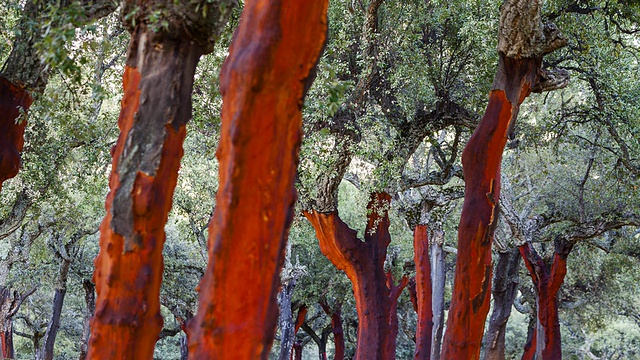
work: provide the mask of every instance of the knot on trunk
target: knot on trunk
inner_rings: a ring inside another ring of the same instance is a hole
[[[538,72],[539,77],[537,82],[532,91],[538,93],[560,89],[565,87],[569,84],[570,78],[569,72],[564,69],[553,68],[551,69],[539,69]]]

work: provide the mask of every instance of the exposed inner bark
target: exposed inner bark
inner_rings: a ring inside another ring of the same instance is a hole
[[[387,193],[374,193],[367,207],[369,211],[364,242],[359,239],[356,232],[348,227],[339,217],[337,211],[326,214],[318,212],[304,212],[305,217],[310,221],[316,232],[321,251],[338,269],[344,271],[352,283],[358,316],[358,340],[356,359],[386,359],[395,357],[395,335],[397,335],[397,297],[409,281],[405,276],[399,285],[394,285],[390,274],[386,274],[384,270],[387,248],[390,243],[388,209],[390,197]]]
[[[26,113],[31,104],[32,100],[28,92],[23,89],[16,86],[0,75],[0,189],[4,181],[17,175],[20,167],[20,156],[24,143],[23,135],[26,123]]]
[[[531,342],[531,347],[535,348],[534,359],[562,359],[560,324],[558,314],[558,292],[563,282],[567,271],[566,264],[566,259],[572,248],[572,243],[564,244],[557,242],[555,251],[551,266],[547,266],[529,242],[519,248],[523,259],[533,281],[536,291],[537,319],[535,334],[535,340]],[[533,349],[529,349],[524,355],[531,354]]]
[[[209,227],[209,263],[200,287],[198,314],[189,325],[190,357],[198,359],[267,359],[274,335],[278,312],[276,297],[288,231],[292,218],[296,195],[294,186],[301,138],[301,109],[304,96],[314,78],[315,68],[326,39],[327,24],[326,17],[328,1],[257,0],[246,3],[241,20],[220,76],[223,99],[221,139],[217,155],[220,161],[220,179],[215,212]]]
[[[519,279],[518,274],[518,270],[521,256],[517,248],[513,248],[508,252],[500,253],[497,260],[492,292],[494,301],[493,310],[485,338],[486,348],[484,360],[505,360],[505,339],[507,322],[511,313],[513,302],[517,293]]]
[[[479,359],[485,320],[489,309],[489,290],[491,286],[491,246],[497,218],[497,207],[500,196],[500,166],[503,150],[508,136],[512,137],[520,105],[532,90],[542,91],[554,88],[542,84],[540,65],[544,55],[566,44],[557,31],[553,32],[550,26],[543,26],[539,16],[543,0],[530,1],[506,0],[501,7],[498,53],[499,63],[486,111],[479,125],[465,147],[462,158],[465,186],[465,195],[458,235],[458,253],[452,298],[443,347],[442,357],[446,359]],[[566,76],[560,83],[566,83]]]
[[[418,316],[416,335],[416,344],[414,356],[415,359],[430,359],[431,355],[433,324],[432,299],[431,265],[429,255],[429,243],[426,225],[416,225],[414,232],[414,260],[416,268],[416,275],[415,279],[416,285],[417,312]]]
[[[171,205],[182,152],[182,144],[186,134],[185,125],[191,116],[191,94],[194,73],[202,48],[189,41],[176,41],[162,37],[141,24],[133,33],[123,80],[124,92],[118,125],[121,131],[118,141],[112,150],[113,161],[109,194],[106,201],[107,216],[101,224],[100,252],[95,261],[94,280],[97,292],[96,311],[91,323],[92,329],[88,357],[95,359],[152,358],[155,343],[162,327],[162,319],[159,309],[159,293],[162,274],[162,247],[165,239],[164,228]]]

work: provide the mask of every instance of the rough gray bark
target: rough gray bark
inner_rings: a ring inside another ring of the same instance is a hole
[[[83,324],[83,330],[80,347],[80,351],[79,360],[85,360],[87,356],[88,348],[88,344],[90,336],[91,331],[90,326],[90,321],[92,316],[95,311],[95,284],[89,279],[85,279],[83,282],[83,286],[85,293],[85,302],[86,306]]]
[[[283,284],[282,288],[278,295],[278,304],[280,311],[279,317],[280,339],[280,351],[278,359],[281,360],[289,360],[291,356],[291,352],[294,340],[294,328],[295,326],[291,306],[293,291],[295,287],[295,281],[291,281],[287,284]]]
[[[430,252],[431,255],[432,297],[433,327],[432,339],[431,360],[440,360],[440,350],[442,342],[444,319],[444,292],[446,277],[445,257],[446,255],[443,249],[444,232],[435,228],[432,234],[432,242]]]
[[[504,360],[506,326],[518,288],[519,280],[519,276],[518,271],[521,257],[518,248],[513,248],[506,252],[500,252],[498,256],[498,260],[495,267],[492,292],[493,298],[493,310],[485,337],[485,360]]]

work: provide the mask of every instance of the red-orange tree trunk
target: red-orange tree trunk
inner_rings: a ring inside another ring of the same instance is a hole
[[[390,198],[389,194],[377,193],[373,195],[368,207],[369,212],[364,241],[359,240],[356,231],[349,228],[339,217],[337,211],[326,214],[314,211],[304,213],[316,231],[321,251],[338,269],[344,271],[352,283],[358,317],[358,341],[356,353],[356,359],[362,360],[391,359],[395,358],[395,338],[393,334],[393,322],[397,320],[397,314],[392,314],[393,303],[408,281],[405,277],[399,286],[394,286],[392,279],[388,280],[384,270],[384,263],[388,247],[390,243],[388,209]]]
[[[209,227],[210,256],[206,273],[200,284],[199,310],[190,326],[189,341],[190,356],[195,359],[267,359],[274,335],[278,312],[276,299],[286,240],[296,197],[294,186],[301,135],[301,109],[304,96],[313,79],[313,75],[326,38],[327,25],[326,21],[327,1],[255,0],[246,1],[241,20],[221,73],[221,91],[223,95],[222,130],[218,151],[220,180],[215,213]]]
[[[417,313],[418,317],[416,335],[416,345],[414,357],[416,360],[421,359],[430,359],[431,355],[432,332],[433,328],[431,268],[429,253],[429,243],[426,225],[417,225],[414,230],[414,260],[416,267],[416,275],[415,279],[416,287],[416,293]]]
[[[334,338],[334,355],[333,360],[343,360],[345,355],[345,343],[344,334],[341,315],[341,310],[342,304],[338,301],[332,310],[326,302],[322,301],[320,304],[324,312],[330,317],[331,321],[331,327]]]
[[[458,251],[452,297],[444,340],[442,354],[442,359],[479,359],[485,320],[489,309],[492,271],[491,246],[497,218],[496,206],[500,195],[500,164],[508,132],[517,115],[520,103],[527,97],[536,78],[539,61],[532,59],[512,59],[501,54],[497,74],[485,113],[479,125],[469,140],[463,152],[462,157],[465,185],[465,194],[458,234]]]
[[[107,215],[101,225],[100,252],[95,260],[96,310],[91,322],[92,329],[87,358],[96,359],[152,359],[156,340],[162,327],[159,297],[163,268],[162,249],[165,238],[164,228],[171,205],[183,151],[182,146],[186,133],[185,126],[191,115],[191,95],[194,74],[200,55],[212,49],[211,40],[225,15],[209,1],[208,15],[192,2],[138,1],[126,1],[123,6],[131,36],[123,80],[124,92],[118,124],[121,132],[112,152],[113,161],[106,206]],[[164,11],[168,24],[166,28],[154,28],[147,18],[160,10]]]
[[[549,360],[562,359],[560,327],[558,313],[558,292],[563,282],[567,271],[566,260],[572,245],[562,246],[557,244],[550,270],[529,242],[519,248],[527,268],[533,281],[536,292],[537,322],[533,338],[530,347],[523,358],[531,358]]]
[[[21,88],[16,86],[0,75],[0,190],[4,181],[17,175],[20,167],[20,153],[22,150],[24,142],[23,136],[27,118],[23,116],[27,111],[30,106],[32,101],[28,92]]]

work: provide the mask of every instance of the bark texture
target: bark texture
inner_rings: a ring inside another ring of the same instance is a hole
[[[523,259],[533,281],[536,291],[537,321],[535,333],[529,349],[524,353],[527,359],[530,355],[534,359],[554,360],[562,358],[561,336],[558,312],[558,292],[567,272],[566,259],[572,248],[572,243],[556,242],[556,248],[551,265],[547,266],[543,260],[534,249],[531,243],[526,243],[519,248]]]
[[[505,343],[506,327],[511,311],[514,300],[517,293],[519,280],[518,270],[520,263],[520,254],[518,248],[514,248],[509,251],[499,253],[498,260],[495,267],[494,283],[492,291],[493,297],[493,310],[490,320],[485,339],[485,360],[505,360]]]
[[[539,36],[546,31],[540,19],[541,0],[530,1],[508,0],[502,4],[500,19],[499,48],[499,63],[486,111],[479,125],[469,140],[462,154],[462,160],[465,184],[465,195],[458,234],[458,253],[452,298],[444,341],[442,357],[446,359],[467,359],[479,359],[485,321],[489,308],[492,269],[491,246],[497,219],[497,207],[500,196],[500,166],[504,147],[508,136],[512,135],[520,104],[533,90],[542,91],[555,88],[545,82],[540,68],[543,55],[565,44],[560,36]],[[567,76],[554,82],[559,87],[568,80]]]
[[[162,250],[165,238],[164,228],[171,205],[186,133],[185,125],[191,117],[191,94],[195,69],[200,56],[211,48],[211,36],[223,26],[227,11],[220,2],[203,2],[143,1],[125,1],[123,13],[125,24],[132,32],[123,80],[124,92],[118,124],[121,133],[112,151],[113,159],[109,193],[106,200],[107,215],[101,225],[100,252],[95,261],[94,280],[97,292],[96,309],[92,321],[88,357],[92,359],[152,359],[155,343],[162,328],[159,295],[163,269]],[[155,11],[163,11],[168,24],[165,28],[158,28],[150,19]],[[208,12],[203,12],[200,6],[208,6]]]
[[[355,359],[366,360],[395,358],[395,335],[397,335],[397,314],[394,310],[397,306],[397,297],[409,281],[405,276],[399,285],[394,284],[390,274],[384,272],[384,263],[387,252],[387,248],[390,243],[388,209],[390,197],[387,193],[374,193],[368,205],[369,214],[363,242],[357,236],[357,232],[349,228],[339,217],[337,211],[326,214],[313,211],[303,213],[314,228],[323,254],[340,270],[344,271],[352,283],[358,317],[358,342]]]
[[[416,275],[415,279],[416,285],[417,313],[418,317],[416,335],[416,346],[414,356],[415,360],[422,359],[431,359],[431,351],[433,327],[432,296],[431,267],[429,255],[429,242],[426,225],[417,225],[414,229],[414,260],[416,267]]]
[[[240,23],[221,73],[221,91],[223,96],[222,131],[217,155],[220,162],[220,182],[215,213],[210,224],[210,255],[207,270],[201,282],[198,313],[190,325],[190,356],[197,359],[267,359],[274,335],[278,313],[276,297],[288,231],[292,218],[296,194],[294,186],[301,138],[301,109],[304,97],[314,78],[315,68],[326,39],[328,1],[255,0],[246,2]]]

